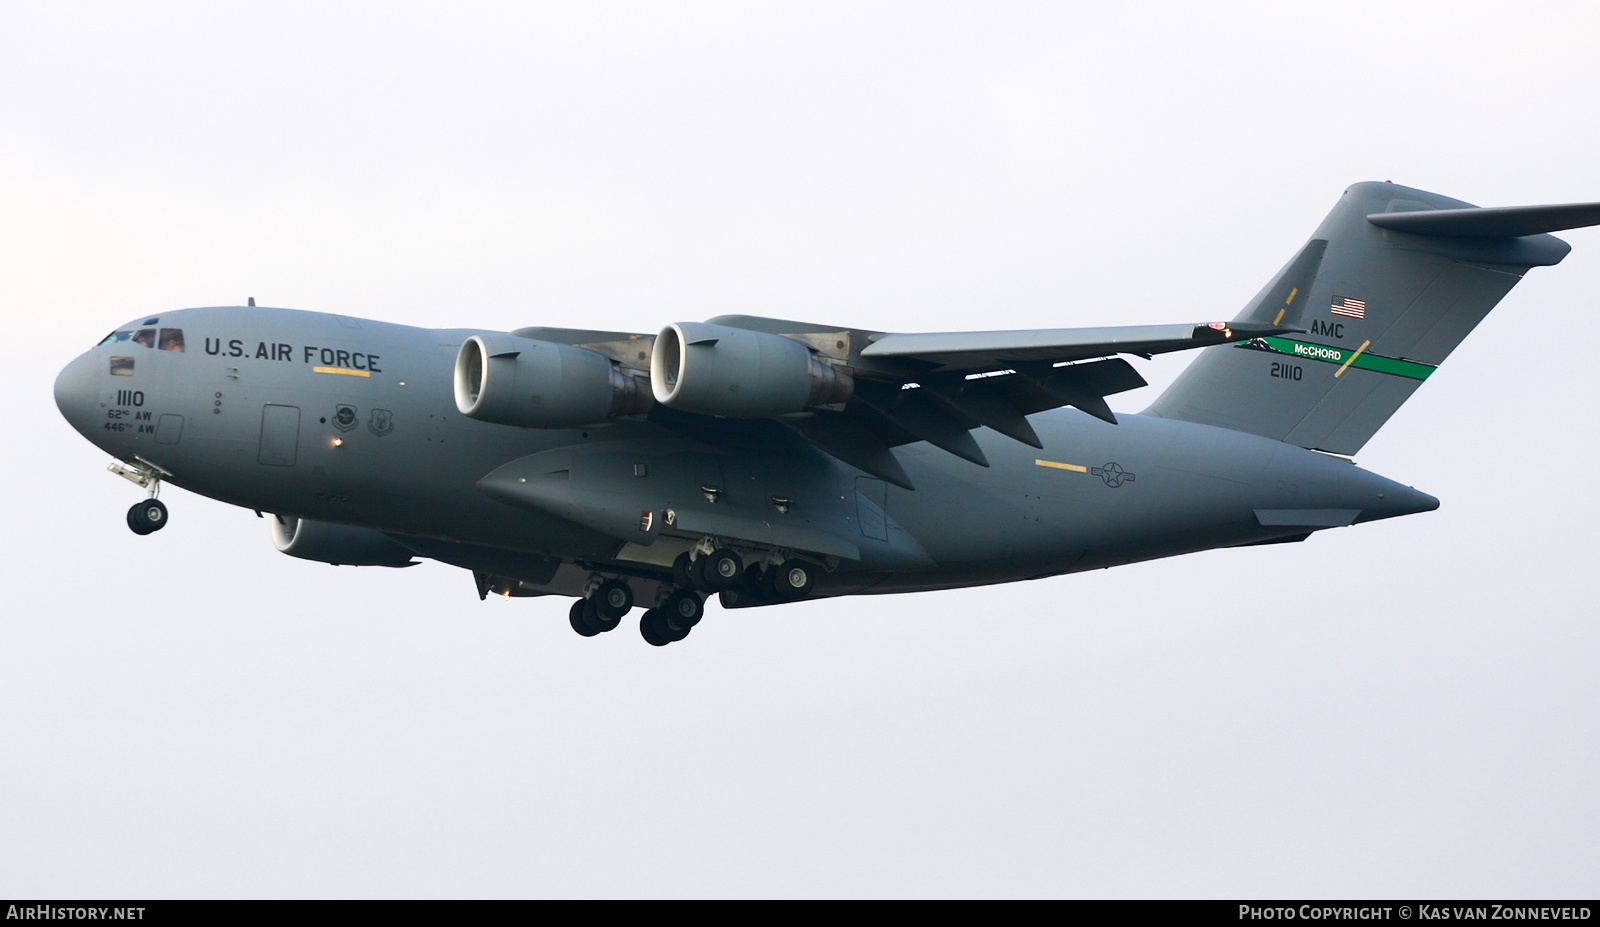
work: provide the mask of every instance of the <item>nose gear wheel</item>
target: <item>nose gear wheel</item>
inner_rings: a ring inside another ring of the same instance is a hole
[[[166,525],[168,518],[167,508],[160,500],[152,498],[136,504],[129,509],[127,515],[127,524],[134,533],[143,536],[158,530]]]

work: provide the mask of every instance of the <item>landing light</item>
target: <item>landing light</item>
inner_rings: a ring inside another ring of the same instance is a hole
[[[343,438],[336,437],[332,439],[332,446],[337,447],[342,446],[343,442]]]

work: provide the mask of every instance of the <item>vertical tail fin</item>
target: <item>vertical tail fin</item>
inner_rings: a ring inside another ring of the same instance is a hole
[[[1571,247],[1544,232],[1600,224],[1600,204],[1479,209],[1453,199],[1389,183],[1362,183],[1351,187],[1305,246],[1235,321],[1292,325],[1306,332],[1207,348],[1145,412],[1158,416],[1215,425],[1340,454],[1355,454],[1531,267],[1558,264]]]

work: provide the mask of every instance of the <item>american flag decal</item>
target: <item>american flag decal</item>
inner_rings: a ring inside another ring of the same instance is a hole
[[[1334,295],[1330,310],[1333,314],[1358,319],[1365,319],[1366,302],[1361,299]]]

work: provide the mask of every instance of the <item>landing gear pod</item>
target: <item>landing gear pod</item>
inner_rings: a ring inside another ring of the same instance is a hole
[[[819,361],[805,345],[785,336],[705,323],[677,323],[664,328],[655,341],[651,364],[651,386],[657,402],[682,411],[734,418],[768,418],[847,401],[853,393],[854,381],[844,369]]]
[[[455,399],[460,412],[472,418],[499,424],[541,428],[571,428],[594,424],[616,416],[646,413],[652,405],[649,391],[638,380],[620,371],[605,355],[583,348],[507,335],[475,335],[467,339],[458,352],[454,380]]]

